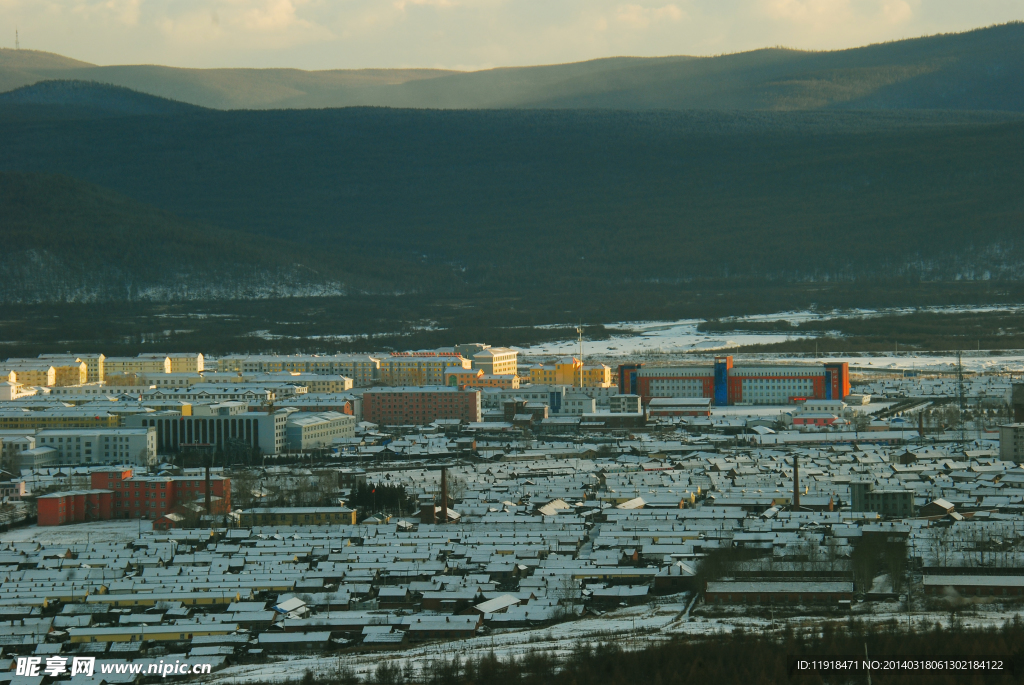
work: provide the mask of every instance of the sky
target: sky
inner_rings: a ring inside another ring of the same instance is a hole
[[[16,28],[23,48],[53,52],[97,64],[160,64],[184,67],[287,67],[310,69],[425,67],[470,70],[494,67],[562,63],[612,56],[711,55],[775,46],[817,50],[836,49],[938,33],[952,32],[1024,19],[1023,0],[0,0],[0,48],[13,48]]]

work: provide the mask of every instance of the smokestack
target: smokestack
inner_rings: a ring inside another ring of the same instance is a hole
[[[446,524],[448,523],[448,497],[446,473],[446,467],[441,469],[441,504],[442,512],[441,523]]]
[[[799,469],[799,456],[794,454],[793,461],[793,486],[794,490],[793,501],[793,506],[794,510],[799,509],[800,505]]]

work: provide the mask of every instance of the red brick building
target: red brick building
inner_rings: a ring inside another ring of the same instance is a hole
[[[38,524],[42,526],[53,526],[70,523],[111,519],[113,515],[114,492],[103,489],[92,489],[61,492],[44,495],[37,498]]]
[[[468,423],[481,422],[481,395],[479,390],[440,386],[374,388],[366,391],[363,396],[363,415],[365,420],[373,423],[391,425],[426,425],[438,419],[459,419]]]
[[[206,483],[204,477],[188,476],[134,476],[130,469],[110,469],[92,473],[92,487],[110,490],[113,494],[113,518],[145,518],[156,519],[163,515],[177,511],[184,505],[194,502],[205,506]],[[210,476],[212,514],[224,514],[230,511],[231,480],[220,476]]]

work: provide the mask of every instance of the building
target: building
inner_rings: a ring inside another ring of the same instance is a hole
[[[206,497],[206,481],[204,477],[188,475],[180,476],[134,476],[132,469],[106,469],[91,473],[92,488],[113,492],[113,497],[110,518],[144,518],[155,519],[162,515],[179,511],[186,505],[193,504],[204,506]],[[221,515],[231,511],[231,479],[218,475],[210,475],[211,513]]]
[[[801,412],[793,416],[791,424],[795,427],[828,427],[840,419],[835,414],[819,412]]]
[[[57,463],[73,465],[104,464],[133,464],[141,466],[148,466],[157,464],[157,437],[155,428],[134,428],[88,429],[51,429],[38,431],[35,436],[37,447],[49,447],[57,450]]]
[[[111,378],[136,374],[172,373],[171,361],[169,357],[107,357],[104,361],[104,381],[110,382]]]
[[[172,410],[138,415],[125,420],[131,424],[141,423],[143,427],[155,428],[158,450],[163,453],[172,453],[185,449],[208,450],[225,450],[233,447],[259,450],[265,454],[280,454],[285,451],[287,442],[286,429],[287,418],[296,409],[286,408],[271,412],[248,412],[248,405],[241,402],[222,402],[217,404],[192,406],[192,416],[182,416],[181,412]]]
[[[243,376],[244,382],[260,383],[289,384],[304,387],[308,393],[338,393],[350,390],[354,387],[354,379],[339,375],[306,373],[300,372],[279,372],[277,373],[262,373]]]
[[[69,359],[76,361],[84,362],[87,367],[87,377],[86,382],[92,383],[104,380],[105,363],[106,356],[101,353],[95,354],[39,354],[38,359],[48,361],[52,363]]]
[[[914,516],[914,491],[907,489],[882,489],[876,490],[873,483],[867,482],[850,482],[852,512],[874,512],[886,517],[905,518]]]
[[[999,427],[999,449],[1000,459],[1004,461],[1014,462],[1019,464],[1024,462],[1024,423],[1012,423]],[[1024,387],[1024,385],[1019,386],[1015,385],[1014,388],[1020,387]]]
[[[450,367],[444,371],[445,385],[453,387],[488,388],[517,389],[521,386],[518,375],[491,375],[478,368],[466,369],[459,367]]]
[[[711,400],[707,398],[691,397],[674,397],[672,398],[659,398],[651,399],[648,406],[650,418],[663,417],[709,417],[711,413]]]
[[[642,412],[642,406],[641,399],[638,395],[630,394],[617,394],[609,398],[609,412],[617,414],[638,414]]]
[[[378,380],[380,359],[364,355],[246,355],[238,356],[230,355],[217,359],[218,371],[222,373],[234,372],[243,374],[292,372],[322,375],[338,375],[353,379],[354,387],[368,387]]]
[[[466,423],[476,423],[481,421],[481,391],[476,389],[461,389],[437,385],[425,387],[371,388],[363,394],[363,406],[364,420],[379,424],[399,425],[426,425],[438,419],[458,419]]]
[[[54,526],[66,523],[106,520],[113,518],[114,493],[109,490],[97,489],[77,490],[42,495],[37,498],[38,526]]]
[[[523,400],[530,403],[546,404],[549,408],[549,414],[556,414],[561,413],[563,401],[568,387],[556,385],[537,385],[529,384],[516,389],[484,389],[481,394],[482,405],[491,409],[501,409],[508,400]]]
[[[801,604],[837,603],[841,600],[852,600],[854,588],[852,582],[832,581],[817,582],[813,581],[709,581],[706,586],[705,601],[709,603],[731,603],[776,604],[786,603]]]
[[[161,362],[165,359],[169,360],[170,366],[168,373],[196,373],[204,371],[204,356],[200,353],[172,353],[168,354],[160,353],[142,353],[137,356],[141,359],[150,359]]]
[[[335,525],[339,524],[356,525],[356,510],[340,507],[278,507],[272,508],[258,507],[242,510],[239,514],[239,522],[242,527],[250,527],[258,525],[274,526],[297,525],[303,526],[314,525]]]
[[[618,366],[617,373],[617,379],[618,389],[620,394],[637,394],[638,390],[637,380],[639,370],[643,367],[643,363],[631,363],[629,364],[622,364]]]
[[[712,399],[715,406],[743,404],[750,405],[770,405],[800,403],[810,400],[840,400],[849,394],[850,388],[848,364],[844,362],[799,366],[769,365],[744,367],[734,367],[732,356],[717,357],[713,366],[649,367],[636,369],[637,393],[643,397],[646,405],[652,398],[673,397],[699,397]]]
[[[66,407],[62,405],[34,411],[26,409],[0,409],[0,430],[25,429],[29,430],[75,428],[99,428],[103,427],[114,428],[120,425],[119,415],[91,407]]]
[[[563,385],[579,387],[602,388],[611,387],[611,368],[604,364],[586,365],[574,357],[564,357],[552,364],[536,365],[529,367],[530,384],[540,384]]]
[[[432,352],[418,352],[416,353],[395,353],[390,357],[380,360],[380,381],[386,385],[397,386],[426,386],[443,385],[445,381],[445,373],[449,368],[471,369],[471,362],[456,353]]]
[[[27,363],[19,363],[19,360],[9,359],[0,366],[0,374],[4,378],[25,386],[33,386],[52,387],[56,385],[56,370],[54,366],[46,362],[37,361],[33,360]]]
[[[35,389],[27,388],[23,384],[10,380],[0,380],[0,401],[11,401],[25,397],[36,395]]]
[[[286,444],[288,449],[303,451],[316,448],[330,447],[336,438],[351,438],[355,436],[356,420],[354,416],[335,412],[312,413],[304,412],[295,412],[288,417],[286,424]]]
[[[508,348],[499,347],[495,348],[487,348],[472,355],[472,368],[481,370],[484,374],[494,376],[518,376],[518,351]]]
[[[580,394],[568,394],[564,397],[561,414],[576,415],[591,414],[596,411],[596,403],[594,399],[586,395]]]
[[[84,384],[88,378],[88,365],[80,359],[66,355],[53,358],[16,358],[8,359],[2,367],[15,371],[17,382],[27,385],[71,386]],[[48,381],[52,378],[52,382],[48,383],[30,382],[42,379],[44,374]]]

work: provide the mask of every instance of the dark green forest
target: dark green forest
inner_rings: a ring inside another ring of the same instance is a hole
[[[1017,238],[1024,210],[1018,150],[1024,148],[1024,122],[923,119],[902,112],[888,116],[835,113],[754,114],[521,111],[428,111],[369,109],[207,113],[27,121],[13,104],[0,108],[0,121],[10,143],[0,150],[0,170],[60,174],[86,180],[187,220],[264,238],[288,241],[317,261],[344,252],[336,266],[350,286],[380,277],[395,283],[395,292],[580,297],[627,291],[640,298],[653,285],[858,282],[884,280],[896,291],[906,283],[960,280],[1016,281],[1022,272]],[[60,226],[50,226],[38,238],[57,247]]]

